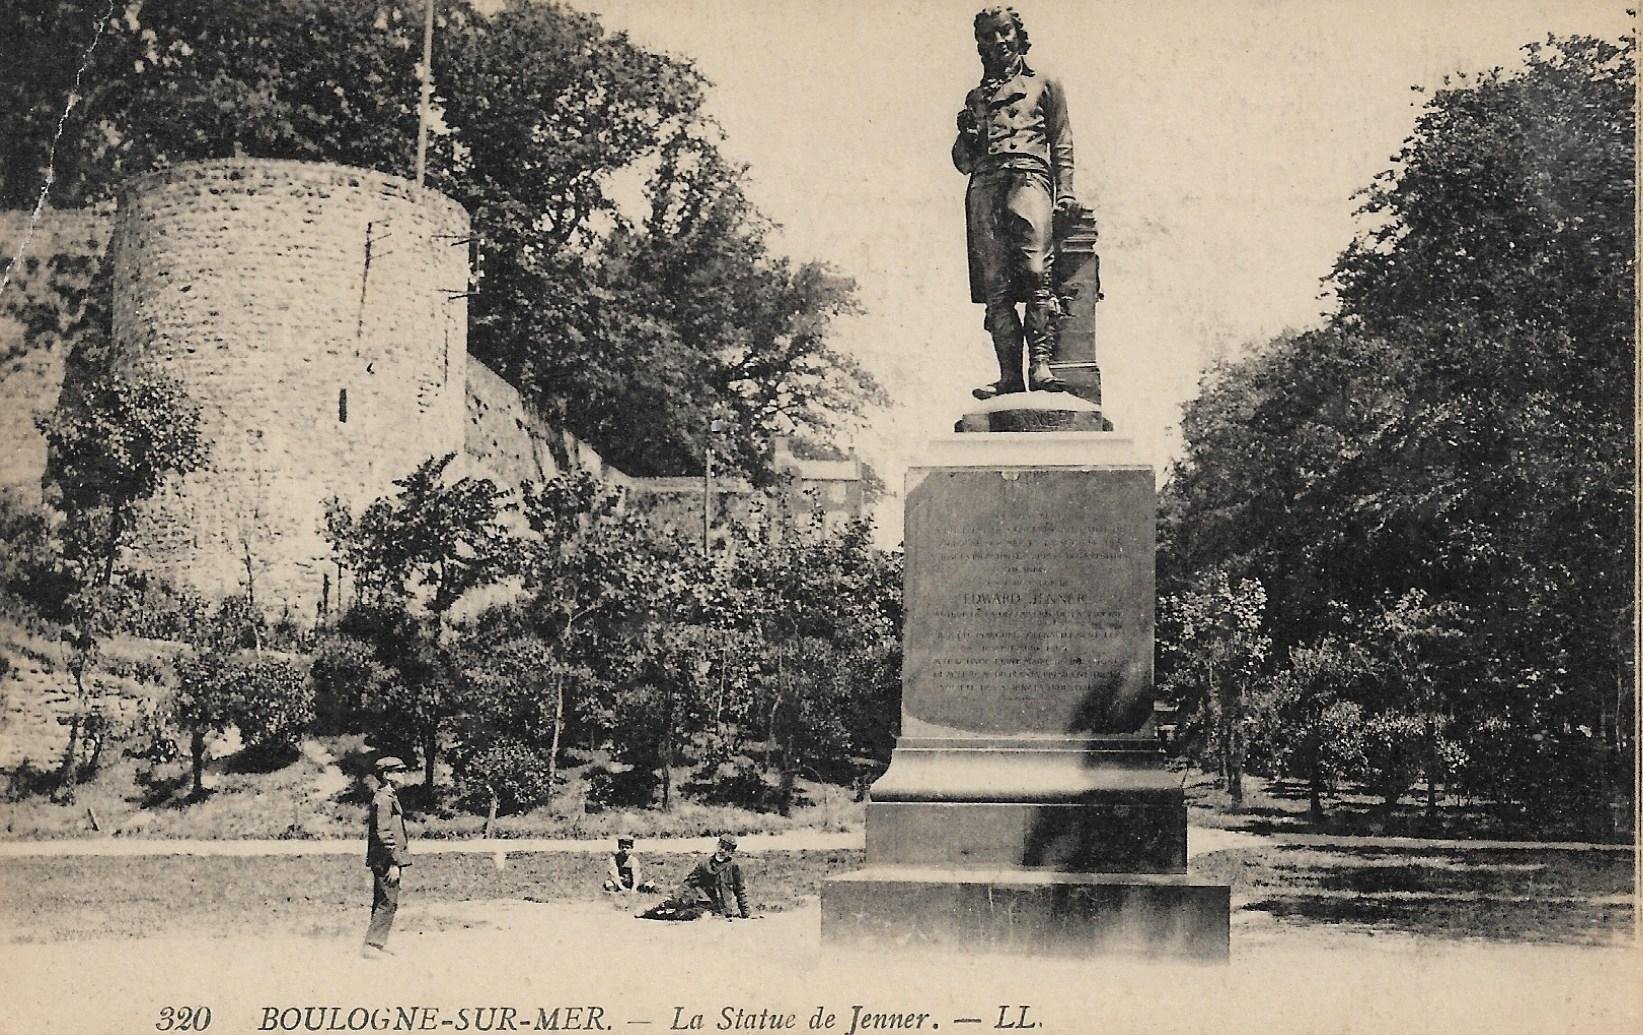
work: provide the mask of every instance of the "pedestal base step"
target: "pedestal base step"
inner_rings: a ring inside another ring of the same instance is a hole
[[[1044,869],[1071,873],[1150,874],[1184,874],[1187,868],[1186,811],[1185,805],[1123,804],[1104,802],[1059,804],[1018,803],[871,802],[866,809],[867,865],[996,869]]]
[[[821,933],[824,942],[913,948],[938,946],[1035,955],[1080,956],[1109,953],[1224,961],[1229,955],[1230,888],[1169,874],[1087,874],[1013,870],[963,870],[885,866],[872,867],[826,880],[821,893]]]

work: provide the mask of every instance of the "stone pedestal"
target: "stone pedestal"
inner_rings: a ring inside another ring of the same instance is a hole
[[[1072,392],[1040,392],[1007,393],[972,405],[954,426],[955,432],[1000,432],[1111,431],[1110,423],[1105,421],[1097,405]]]
[[[873,787],[867,811],[867,869],[823,886],[823,936],[830,941],[960,942],[1042,952],[1139,951],[1224,959],[1227,951],[1228,888],[1190,881],[1186,872],[1186,813],[1179,778],[1167,770],[1152,727],[1155,494],[1151,467],[1136,463],[1128,440],[1104,432],[957,434],[931,444],[924,463],[908,472],[902,729],[888,770]]]

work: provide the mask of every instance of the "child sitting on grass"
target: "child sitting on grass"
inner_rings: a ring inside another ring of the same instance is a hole
[[[653,893],[658,889],[654,882],[644,880],[637,855],[634,850],[635,840],[632,836],[624,835],[618,837],[616,850],[611,854],[606,879],[602,886],[605,893],[624,894],[636,892]]]

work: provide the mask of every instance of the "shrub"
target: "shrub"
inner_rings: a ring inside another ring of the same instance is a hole
[[[132,724],[128,743],[123,752],[126,757],[146,761],[152,764],[165,764],[176,760],[181,755],[176,740],[172,735],[173,719],[165,708],[145,701]]]
[[[778,788],[768,781],[759,766],[745,760],[735,762],[721,763],[715,761],[698,768],[691,783],[685,787],[686,792],[697,797],[706,804],[729,805],[760,811],[770,811],[778,806]]]
[[[111,631],[142,638],[179,641],[195,640],[211,614],[210,604],[203,597],[186,590],[181,590],[154,576],[134,573],[126,576],[108,589],[107,602]]]
[[[7,774],[6,781],[5,801],[15,803],[31,797],[46,795],[54,789],[57,783],[57,775],[54,770],[41,768],[28,758],[24,758]]]
[[[585,773],[586,801],[591,812],[607,807],[642,806],[647,807],[652,803],[656,782],[654,774],[648,770],[638,767],[616,770],[600,767],[592,767]]]
[[[310,670],[313,686],[316,718],[328,730],[338,732],[361,732],[373,702],[381,698],[383,689],[392,678],[392,672],[378,660],[372,645],[345,636],[330,636],[319,641],[313,652]]]
[[[315,719],[314,690],[301,667],[286,658],[260,657],[241,663],[235,677],[239,690],[234,694],[236,708],[235,721],[248,745],[264,750],[294,749]]]
[[[1594,749],[1592,737],[1580,730],[1560,731],[1502,716],[1491,716],[1463,730],[1455,773],[1460,786],[1471,795],[1490,803],[1499,817],[1510,822],[1520,822],[1541,833],[1577,834],[1581,836],[1609,836],[1613,831],[1604,825],[1600,760]]]
[[[0,599],[5,600],[6,610],[37,621],[66,622],[69,618],[67,601],[74,588],[73,581],[62,567],[50,541],[50,523],[45,509],[28,502],[8,490],[0,490]]]
[[[523,811],[548,800],[552,793],[549,762],[546,753],[516,738],[501,737],[476,750],[454,751],[451,757],[453,772],[460,794],[469,801],[487,809],[493,798],[501,811]]]
[[[1382,797],[1387,806],[1391,806],[1414,784],[1427,757],[1427,722],[1420,716],[1399,712],[1386,712],[1371,717],[1363,726],[1363,753],[1367,780],[1371,788]]]

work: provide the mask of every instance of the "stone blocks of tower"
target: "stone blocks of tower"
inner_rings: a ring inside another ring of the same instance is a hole
[[[236,159],[187,163],[136,178],[120,194],[111,247],[114,338],[123,347],[179,379],[200,407],[211,448],[209,468],[169,482],[143,514],[138,563],[206,594],[238,593],[252,578],[258,606],[311,613],[331,566],[321,529],[326,498],[337,495],[356,508],[393,491],[392,483],[428,457],[464,448],[469,219],[460,204],[400,178],[342,166],[288,161]]]

